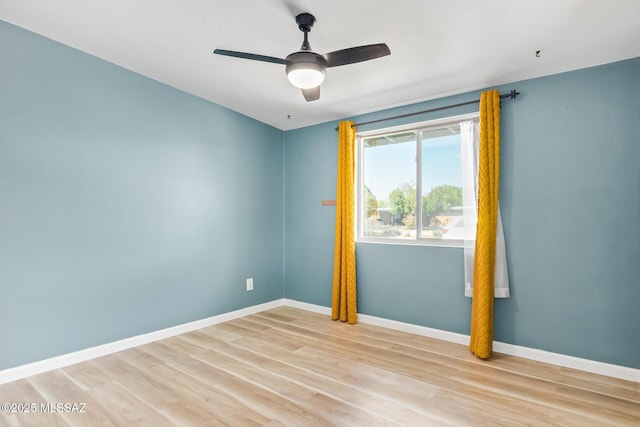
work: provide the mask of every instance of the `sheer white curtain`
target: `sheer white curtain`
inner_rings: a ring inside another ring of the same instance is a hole
[[[473,292],[475,238],[475,232],[477,220],[477,187],[478,163],[479,119],[475,118],[461,122],[461,148],[462,178],[463,212],[465,228],[474,230],[473,234],[468,234],[464,242],[465,296],[472,297]],[[504,235],[499,206],[498,208],[498,219],[496,243],[496,258],[494,296],[498,298],[509,298],[509,284]]]

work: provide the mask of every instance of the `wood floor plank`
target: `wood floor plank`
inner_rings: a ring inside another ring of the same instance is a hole
[[[539,425],[562,426],[640,426],[640,384],[499,354],[484,362],[471,355],[465,346],[365,324],[350,325],[330,320],[328,316],[287,307],[280,307],[116,353],[0,386],[0,402],[86,402],[86,413],[1,413],[0,426],[131,426],[277,426],[387,426],[408,425],[431,426],[518,426]]]

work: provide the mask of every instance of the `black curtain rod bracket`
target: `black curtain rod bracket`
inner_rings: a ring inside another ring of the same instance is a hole
[[[449,105],[421,111],[380,119],[359,123],[353,124],[352,127],[359,126],[381,122],[386,121],[403,118],[423,114],[464,106],[479,103],[480,101],[479,99],[477,100],[469,101],[461,103]],[[509,93],[500,95],[501,99],[509,98],[510,99],[515,99],[521,93],[515,90],[511,90]],[[334,130],[338,130],[337,126]]]

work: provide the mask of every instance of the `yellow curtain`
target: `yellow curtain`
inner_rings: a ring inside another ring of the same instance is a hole
[[[354,234],[355,172],[355,139],[356,129],[353,122],[344,121],[339,123],[338,156],[338,165],[336,199],[336,217],[332,303],[332,319],[346,321],[351,324],[357,323],[356,290],[356,267]]]
[[[480,135],[478,185],[478,215],[474,267],[474,284],[472,300],[471,329],[470,350],[480,358],[486,359],[491,356],[493,339],[494,309],[494,282],[496,243],[498,203],[500,156],[500,93],[496,90],[482,92],[480,102]]]

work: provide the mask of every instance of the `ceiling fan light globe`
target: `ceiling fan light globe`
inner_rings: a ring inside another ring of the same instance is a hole
[[[324,69],[316,67],[315,64],[310,64],[314,67],[304,68],[302,67],[288,71],[287,76],[290,82],[296,87],[302,89],[309,89],[317,87],[324,81],[326,73]]]
[[[287,76],[290,82],[296,87],[302,89],[309,89],[317,87],[323,82],[326,74],[325,62],[323,57],[313,52],[303,51],[299,51],[290,55],[286,58],[287,64],[285,70]]]

